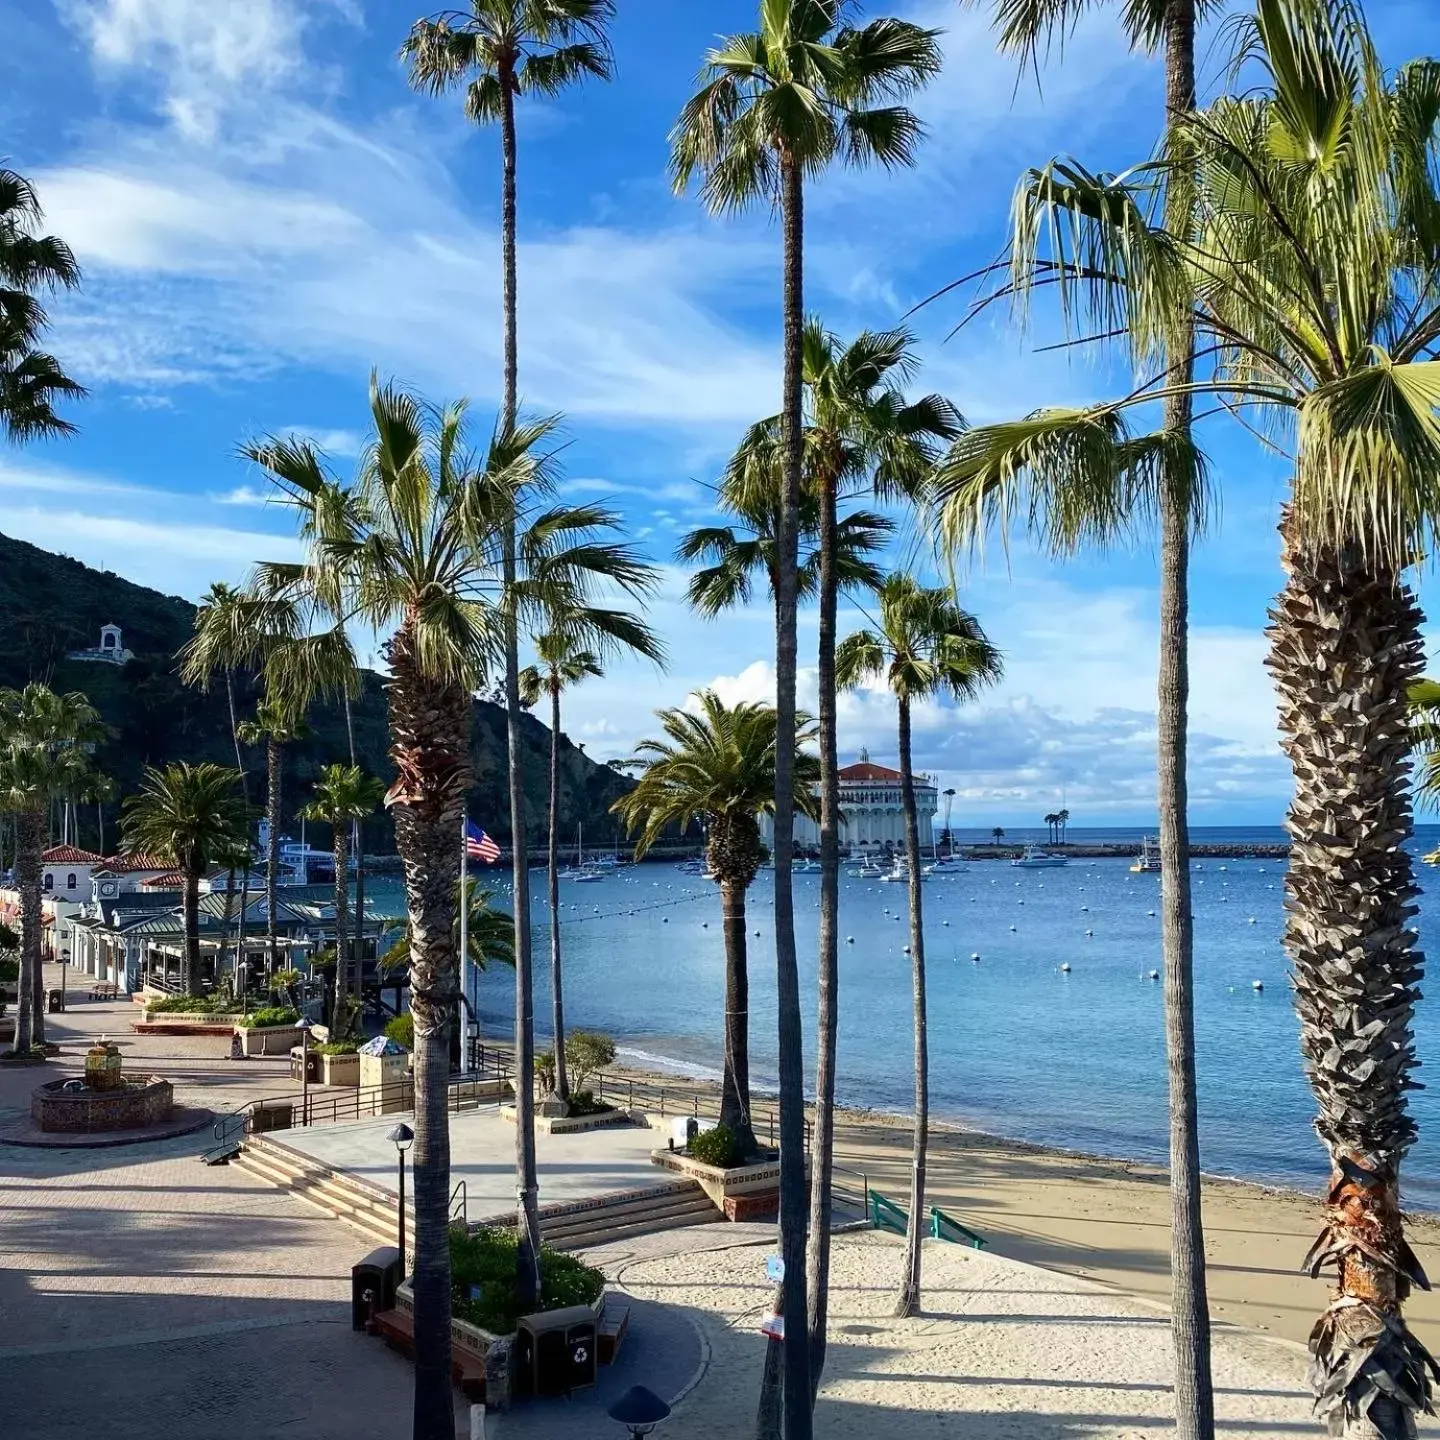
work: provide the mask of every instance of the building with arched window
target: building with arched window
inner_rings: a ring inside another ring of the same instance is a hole
[[[841,815],[840,836],[841,850],[856,853],[875,853],[902,849],[905,842],[900,771],[873,763],[863,748],[857,762],[839,770]],[[933,820],[938,807],[938,787],[933,776],[916,773],[914,781],[920,845],[923,851],[933,847]],[[819,824],[797,814],[795,824],[796,844],[807,850],[819,847]],[[762,836],[768,846],[773,842],[773,820],[767,815],[761,820]]]

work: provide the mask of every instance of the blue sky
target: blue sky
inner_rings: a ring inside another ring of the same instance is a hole
[[[193,600],[213,579],[241,580],[254,559],[286,555],[294,543],[235,448],[256,434],[297,428],[317,437],[343,472],[361,443],[366,379],[373,366],[440,399],[468,394],[487,429],[499,390],[498,138],[465,123],[458,101],[412,96],[394,54],[417,10],[414,0],[0,0],[0,149],[40,186],[49,228],[71,241],[87,273],[84,291],[57,303],[50,346],[91,389],[76,439],[0,453],[0,529]],[[566,729],[599,759],[628,753],[654,709],[706,684],[757,699],[772,687],[770,617],[761,607],[707,625],[686,613],[672,551],[679,532],[709,517],[707,488],[745,424],[778,408],[779,239],[768,214],[718,222],[668,186],[666,134],[710,42],[754,22],[754,0],[622,0],[614,34],[618,79],[521,110],[521,392],[529,407],[566,414],[568,495],[610,500],[668,576],[651,615],[672,648],[670,672],[627,666],[573,694]],[[807,305],[840,334],[895,323],[919,299],[997,252],[1015,179],[1026,166],[1067,151],[1095,166],[1123,166],[1148,150],[1161,102],[1157,66],[1128,55],[1109,18],[1082,27],[1038,88],[995,52],[981,17],[950,0],[910,0],[884,9],[945,29],[946,72],[917,103],[930,132],[912,173],[837,173],[815,187],[808,204]],[[966,574],[965,597],[1007,655],[1005,684],[966,711],[934,706],[919,718],[916,759],[957,789],[957,824],[1029,823],[1065,796],[1078,824],[1143,823],[1153,815],[1154,556],[1147,551],[1053,566],[1019,547]],[[1220,523],[1195,556],[1192,790],[1196,823],[1275,822],[1289,792],[1262,661],[1265,604],[1279,583],[1274,522],[1285,470],[1217,422],[1206,436],[1225,495]],[[997,318],[946,342],[959,308],[941,303],[909,321],[924,344],[924,388],[947,393],[973,422],[1109,395],[1124,379],[1034,348],[1056,332],[1043,310],[1028,340]],[[1425,4],[1371,3],[1381,42],[1393,61],[1440,47],[1440,20]],[[841,749],[893,757],[893,714],[882,696],[860,694],[842,702]]]

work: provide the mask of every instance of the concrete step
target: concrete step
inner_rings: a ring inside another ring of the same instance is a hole
[[[610,1243],[637,1235],[715,1221],[720,1215],[698,1183],[681,1189],[671,1187],[650,1196],[625,1199],[574,1213],[541,1218],[541,1231],[544,1242],[558,1250],[572,1251]]]
[[[285,1191],[331,1217],[342,1221],[380,1243],[393,1243],[396,1235],[396,1215],[393,1201],[387,1206],[381,1198],[371,1196],[319,1165],[302,1161],[273,1147],[249,1141],[242,1152],[232,1163],[281,1190]]]

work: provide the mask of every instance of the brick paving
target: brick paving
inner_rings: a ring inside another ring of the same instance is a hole
[[[210,1440],[227,1433],[298,1440],[409,1436],[413,1381],[410,1363],[349,1326],[349,1271],[371,1246],[363,1237],[237,1169],[199,1164],[205,1134],[106,1150],[0,1148],[0,1394],[23,1397],[23,1428],[43,1440],[104,1434],[117,1440]],[[0,1073],[0,1116],[26,1106],[32,1085],[80,1066],[84,1048],[103,1032],[121,1041],[128,1065],[149,1067],[175,1081],[177,1100],[230,1110],[256,1095],[293,1089],[284,1061],[227,1062],[223,1039],[140,1039],[124,1029],[136,1009],[127,1002],[82,1002],[63,1016],[47,1017],[65,1056],[37,1071]],[[702,1374],[707,1350],[691,1322],[648,1300],[635,1302],[629,1336],[617,1365],[601,1372],[602,1384],[570,1401],[526,1402],[490,1428],[504,1440],[599,1440],[618,1431],[603,1413],[616,1396],[635,1382],[676,1397]],[[692,1237],[652,1237],[595,1253],[610,1274],[628,1261],[678,1244],[698,1248],[737,1238],[734,1227],[703,1227]],[[469,1435],[465,1407],[457,1395],[457,1434]]]

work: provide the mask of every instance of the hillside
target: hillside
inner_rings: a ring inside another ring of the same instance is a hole
[[[178,760],[236,763],[223,686],[203,695],[182,685],[174,673],[174,655],[192,633],[194,605],[0,534],[0,689],[40,680],[59,690],[85,692],[113,733],[96,755],[98,766],[114,779],[122,796],[137,789],[144,766]],[[588,839],[601,843],[619,835],[607,807],[631,782],[561,740],[561,829],[568,838],[583,821]],[[471,816],[502,842],[509,839],[504,711],[492,703],[476,700],[472,743],[475,777],[469,808]],[[285,825],[297,834],[293,810],[308,799],[311,782],[323,765],[349,757],[344,712],[336,705],[316,705],[308,718],[312,734],[287,750],[283,790]],[[368,771],[389,779],[387,714],[382,677],[367,670],[362,694],[352,704],[356,759]],[[542,843],[548,801],[548,729],[528,714],[522,722],[531,845]],[[135,658],[123,667],[66,660],[67,651],[98,645],[101,625],[117,624]],[[112,805],[101,844],[94,807],[82,811],[79,844],[107,851],[119,843]],[[264,796],[264,755],[259,750],[245,755],[253,801]],[[367,830],[367,848],[382,851],[394,848],[388,819],[378,818]],[[236,695],[242,718],[252,712],[257,693],[250,677],[240,677]]]

